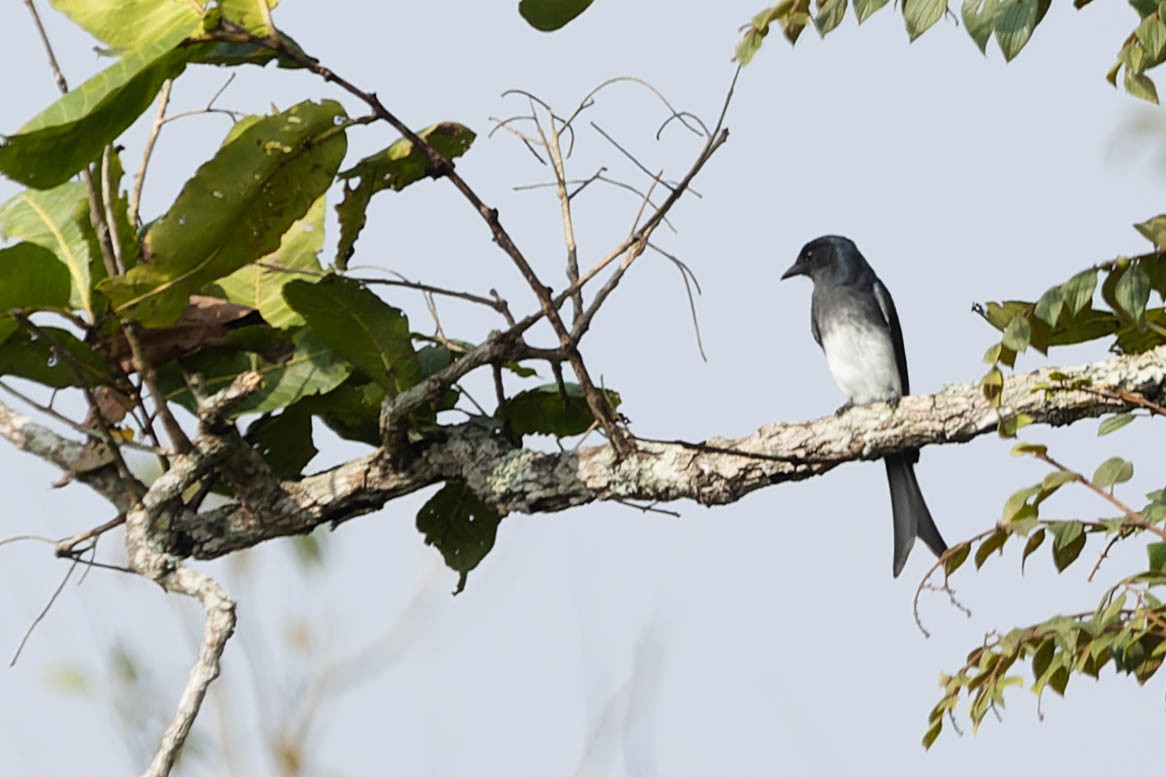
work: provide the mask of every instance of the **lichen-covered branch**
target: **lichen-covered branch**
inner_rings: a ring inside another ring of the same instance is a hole
[[[376,510],[396,498],[444,480],[461,479],[501,512],[552,512],[595,501],[630,499],[661,501],[689,499],[704,505],[729,504],[762,487],[817,476],[846,461],[878,458],[895,450],[964,442],[996,430],[1001,418],[1024,413],[1038,424],[1057,426],[1133,407],[1131,403],[1093,391],[1044,388],[1087,379],[1093,387],[1110,386],[1154,400],[1166,395],[1166,348],[1140,355],[1121,357],[1079,367],[1041,370],[1007,380],[1000,410],[990,407],[977,384],[950,385],[936,394],[905,397],[896,409],[884,404],[854,408],[842,415],[794,423],[772,423],[740,439],[713,438],[700,443],[637,440],[638,455],[619,461],[610,445],[553,453],[516,449],[499,437],[471,424],[442,431],[442,437],[428,440],[403,470],[393,470],[380,451],[297,481],[282,482],[280,497],[263,516],[236,504],[193,515],[178,516],[175,526],[176,541],[195,558],[213,558],[279,536],[308,532],[322,523],[343,521]],[[1066,377],[1055,381],[1049,376],[1056,371]]]

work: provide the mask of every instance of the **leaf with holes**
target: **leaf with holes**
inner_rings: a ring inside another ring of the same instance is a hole
[[[387,148],[363,159],[350,169],[341,172],[338,177],[348,182],[356,179],[356,184],[346,183],[343,200],[336,208],[340,224],[340,234],[335,262],[339,269],[344,270],[355,249],[355,243],[366,222],[366,212],[373,195],[387,189],[399,191],[425,177],[430,172],[430,160],[421,148],[415,148],[408,138],[400,138]],[[475,133],[463,125],[453,122],[441,122],[418,132],[418,136],[425,140],[448,161],[463,155],[475,139]]]
[[[314,281],[322,270],[317,256],[323,245],[324,231],[325,197],[321,196],[303,217],[292,224],[282,238],[278,248],[257,262],[243,267],[212,285],[209,291],[230,301],[256,309],[267,323],[276,328],[287,328],[302,325],[305,320],[287,304],[282,294],[283,286],[295,279]]]
[[[123,277],[106,279],[99,286],[120,313],[149,325],[164,325],[178,318],[190,293],[278,249],[287,230],[306,213],[331,184],[346,150],[345,132],[338,124],[345,118],[342,106],[333,100],[319,102],[305,101],[285,111],[255,121],[233,137],[189,180],[168,212],[152,224],[146,236],[146,251],[150,259]]]
[[[447,566],[460,574],[455,594],[463,591],[468,574],[480,563],[493,547],[501,516],[491,507],[478,498],[464,482],[450,481],[419,510],[417,517],[417,528],[424,534],[426,543],[435,546],[440,551]]]
[[[555,384],[549,384],[521,392],[508,400],[505,406],[505,417],[511,432],[517,435],[534,434],[545,434],[566,437],[583,433],[592,425],[594,418],[583,391],[579,384],[565,383],[565,393]],[[613,409],[620,404],[621,398],[617,392],[606,390],[605,394],[610,405]]]

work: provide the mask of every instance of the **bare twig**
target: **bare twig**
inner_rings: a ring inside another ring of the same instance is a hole
[[[699,284],[691,270],[685,263],[673,255],[661,249],[654,244],[648,242],[648,247],[662,255],[673,263],[678,269],[684,283],[699,353],[703,361],[707,362],[708,360],[703,348],[702,337],[693,294],[694,284],[698,294],[702,293]]]
[[[575,233],[572,217],[570,197],[568,193],[564,161],[559,139],[559,132],[555,125],[555,118],[552,111],[549,116],[550,126],[549,137],[544,135],[540,124],[535,123],[548,148],[556,178],[558,198],[560,202],[566,251],[566,273],[568,281],[572,286],[577,284],[579,277],[579,271]],[[573,308],[573,319],[578,320],[583,311],[583,300],[581,288],[577,290],[571,297]]]
[[[157,111],[143,150],[142,158],[134,179],[134,183],[129,202],[129,212],[131,223],[140,226],[140,202],[148,166],[165,120],[173,85],[173,80],[169,79],[164,82],[159,93]]]
[[[79,562],[75,559],[69,566],[61,581],[45,606],[29,626],[19,644],[8,666],[14,667],[33,632],[36,628],[47,616],[52,607],[67,584],[72,574]]]
[[[1111,504],[1125,515],[1128,523],[1155,534],[1163,540],[1166,540],[1166,530],[1146,520],[1141,514],[1118,499],[1109,491],[1097,485],[1094,481],[1075,471],[1071,470],[1049,456],[1044,452],[1034,452],[1034,457],[1043,461],[1058,470],[1074,476],[1077,481]]]
[[[49,41],[38,12],[32,0],[23,0],[32,17],[40,39],[47,55],[51,69],[60,93],[66,93],[70,90],[66,79],[55,56],[53,49]]]

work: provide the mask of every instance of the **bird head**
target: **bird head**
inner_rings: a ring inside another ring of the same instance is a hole
[[[805,275],[814,280],[824,277],[825,273],[831,273],[835,282],[844,283],[857,276],[868,266],[852,240],[834,234],[813,239],[802,248],[795,263],[781,276],[782,280],[799,275]]]

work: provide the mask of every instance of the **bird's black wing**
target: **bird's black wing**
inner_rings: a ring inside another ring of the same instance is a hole
[[[888,291],[877,277],[873,281],[873,292],[883,317],[889,329],[895,354],[896,364],[900,376],[902,392],[906,396],[909,392],[908,370],[901,327],[893,301]]]

